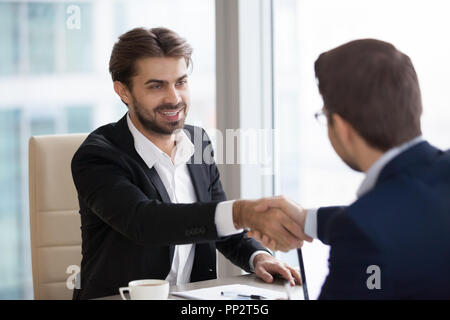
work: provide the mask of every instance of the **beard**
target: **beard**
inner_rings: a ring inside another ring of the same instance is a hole
[[[186,103],[182,102],[175,105],[169,104],[164,104],[158,106],[150,112],[145,109],[135,98],[132,94],[133,105],[131,106],[137,118],[143,127],[150,132],[162,135],[172,135],[175,130],[182,129],[184,125],[186,114],[187,107]],[[180,110],[180,112],[184,112],[184,117],[178,120],[169,122],[159,123],[156,114],[160,111],[164,111],[168,112],[174,110]]]

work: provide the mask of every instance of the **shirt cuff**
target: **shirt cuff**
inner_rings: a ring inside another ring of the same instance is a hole
[[[251,256],[249,260],[249,264],[251,272],[254,272],[254,265],[253,261],[256,256],[256,255],[261,254],[266,254],[272,256],[269,252],[261,250],[257,250],[259,251],[255,251]]]
[[[318,209],[308,209],[305,221],[304,233],[314,239],[318,239],[317,226],[317,219]]]
[[[226,201],[218,203],[216,207],[215,214],[215,223],[217,231],[218,237],[222,237],[243,232],[245,229],[236,229],[234,225],[233,218],[233,204],[235,200],[229,200],[231,201]]]

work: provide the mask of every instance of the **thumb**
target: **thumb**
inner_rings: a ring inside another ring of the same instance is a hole
[[[254,208],[254,211],[257,212],[262,212],[267,211],[270,207],[266,204],[267,203],[262,202],[258,203]]]
[[[258,199],[258,203],[254,208],[254,210],[257,212],[262,212],[267,210],[270,208],[275,207],[279,207],[279,201],[275,198],[271,197],[273,198],[263,198],[259,200]]]

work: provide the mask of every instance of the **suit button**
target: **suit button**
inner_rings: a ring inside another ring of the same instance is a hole
[[[185,236],[190,237],[192,236],[192,230],[190,229],[185,231]]]
[[[199,231],[200,231],[201,234],[205,234],[206,231],[205,227],[202,226]]]

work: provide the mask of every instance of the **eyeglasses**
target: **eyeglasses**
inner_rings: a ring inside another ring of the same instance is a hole
[[[325,109],[321,109],[321,110],[315,113],[314,115],[315,119],[319,122],[320,125],[327,126],[328,121],[327,117],[328,113]]]

